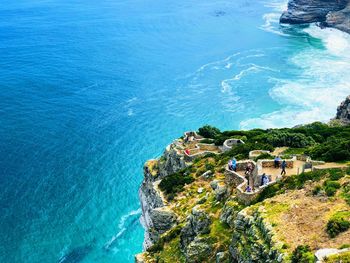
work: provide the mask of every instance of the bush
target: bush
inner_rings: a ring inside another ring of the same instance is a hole
[[[220,134],[221,134],[220,130],[218,128],[208,125],[202,126],[204,127],[199,128],[198,133],[202,136],[206,138],[210,138],[213,139]]]
[[[326,228],[326,230],[329,236],[332,238],[336,237],[338,234],[347,230],[350,228],[350,222],[346,219],[350,217],[350,212],[339,212],[331,218],[328,222]]]
[[[214,165],[210,163],[206,163],[205,166],[205,168],[208,172],[208,170],[213,171],[214,171],[215,165]]]
[[[293,251],[292,256],[291,260],[292,262],[293,263],[313,263],[315,259],[315,258],[309,246],[307,245],[300,245]]]
[[[330,171],[329,169],[330,176],[330,180],[335,181],[336,181],[342,178],[345,174],[341,169],[331,169]]]
[[[285,146],[297,148],[304,148],[315,144],[315,142],[313,138],[300,133],[295,133],[282,130],[271,130],[270,132],[262,136],[261,139],[267,143],[271,144],[275,147]]]
[[[333,162],[350,160],[350,138],[348,137],[343,138],[341,137],[331,136],[328,140],[321,144],[319,144],[311,148],[308,152],[313,159],[318,159]]]
[[[329,196],[334,196],[337,190],[338,189],[340,188],[340,184],[338,182],[334,181],[333,181],[328,180],[324,182],[325,190],[325,191],[328,197]]]
[[[314,195],[318,195],[319,193],[322,189],[323,188],[319,185],[317,185],[317,187],[316,185],[312,191],[313,196]]]
[[[203,139],[199,142],[202,143],[206,144],[210,144],[214,143],[214,141],[210,139],[206,138],[204,139]]]
[[[184,186],[184,185],[192,183],[194,180],[193,176],[187,175],[183,170],[182,172],[178,172],[170,175],[166,177],[160,182],[159,187],[168,197],[174,197],[174,193],[175,194],[182,191]]]

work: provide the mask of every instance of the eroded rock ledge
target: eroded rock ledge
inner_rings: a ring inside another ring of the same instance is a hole
[[[288,4],[288,10],[282,13],[280,20],[281,23],[290,24],[297,24],[318,23],[323,27],[331,27],[336,28],[345,32],[350,33],[350,0],[290,0]]]

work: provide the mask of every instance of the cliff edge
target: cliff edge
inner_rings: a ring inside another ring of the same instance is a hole
[[[297,24],[318,23],[322,27],[331,27],[336,28],[345,32],[350,33],[350,0],[289,0],[288,7],[287,11],[283,12],[280,18],[280,23],[291,24]]]

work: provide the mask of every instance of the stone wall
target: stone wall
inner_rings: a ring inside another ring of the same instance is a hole
[[[261,160],[261,167],[264,168],[273,168],[274,166],[274,160]],[[293,168],[294,164],[293,160],[286,160],[287,168]],[[282,163],[281,161],[280,164]]]
[[[235,145],[244,144],[244,142],[242,140],[238,139],[228,139],[226,140],[225,140],[222,147],[222,151],[228,151],[232,149]]]

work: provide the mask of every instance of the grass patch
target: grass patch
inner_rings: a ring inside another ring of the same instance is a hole
[[[308,148],[289,148],[285,150],[285,152],[284,150],[282,154],[285,155],[300,155],[304,154],[307,149]]]
[[[331,255],[326,258],[325,261],[327,263],[350,263],[350,250],[349,252],[345,252],[340,254],[335,255]]]

